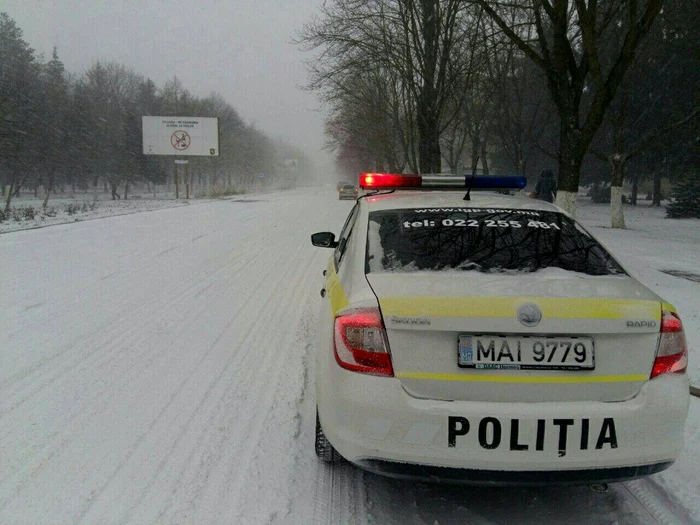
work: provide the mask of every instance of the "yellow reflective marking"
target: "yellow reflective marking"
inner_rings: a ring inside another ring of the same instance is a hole
[[[420,372],[395,372],[397,378],[445,381],[472,382],[507,383],[528,383],[532,384],[593,383],[629,382],[648,381],[648,375],[610,375],[588,376],[513,376],[499,375],[461,374]]]
[[[349,306],[349,302],[335,269],[332,260],[327,270],[327,277],[326,288],[329,295],[329,301],[334,317],[341,310]]]
[[[661,310],[657,301],[604,298],[497,297],[468,296],[466,297],[393,297],[380,299],[381,308],[384,315],[420,317],[509,317],[516,315],[518,307],[524,303],[534,303],[540,307],[544,319],[558,318],[621,319],[631,318],[660,320]]]
[[[675,307],[669,303],[663,302],[662,305],[662,310],[668,311],[673,313],[677,313],[677,311]]]

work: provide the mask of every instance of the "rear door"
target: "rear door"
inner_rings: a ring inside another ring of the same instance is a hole
[[[405,390],[415,397],[433,399],[520,402],[565,401],[617,401],[633,397],[649,376],[658,341],[661,306],[660,299],[631,277],[594,238],[568,217],[558,213],[464,208],[444,210],[390,210],[369,214],[366,276],[378,299],[387,330],[395,371]]]

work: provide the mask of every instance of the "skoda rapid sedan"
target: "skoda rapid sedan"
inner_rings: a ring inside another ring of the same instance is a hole
[[[327,266],[317,327],[316,364],[317,424],[315,450],[326,461],[345,459],[365,469],[392,476],[496,484],[571,484],[618,481],[649,475],[669,467],[679,456],[688,406],[687,351],[682,322],[673,306],[642,285],[588,232],[568,214],[550,203],[471,190],[523,188],[522,178],[457,178],[362,174],[360,187],[371,193],[358,199],[338,237],[328,231],[312,235],[314,245],[333,249]]]

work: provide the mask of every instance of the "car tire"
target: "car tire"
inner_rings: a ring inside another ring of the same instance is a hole
[[[327,463],[337,463],[341,461],[342,457],[327,439],[321,426],[317,409],[316,416],[316,427],[315,450],[317,457]]]

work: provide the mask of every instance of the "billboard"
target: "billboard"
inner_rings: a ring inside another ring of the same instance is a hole
[[[203,156],[219,156],[218,118],[184,117],[142,116],[143,132],[143,154],[150,155]]]

